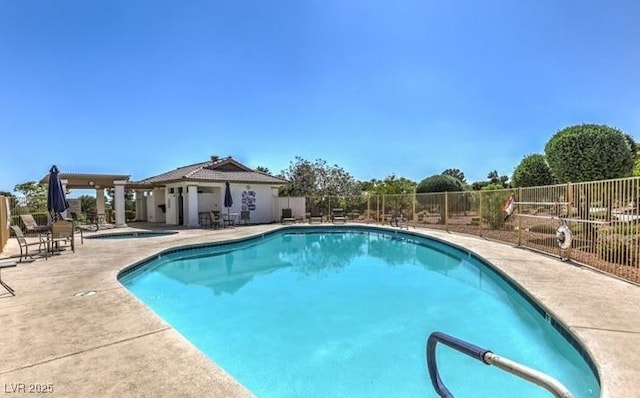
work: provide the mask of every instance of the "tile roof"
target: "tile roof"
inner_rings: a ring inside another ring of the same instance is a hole
[[[225,158],[212,158],[212,160],[185,166],[151,177],[134,182],[137,184],[163,184],[172,182],[187,181],[218,182],[224,182],[259,183],[283,185],[288,181],[281,178],[272,176],[265,173],[255,171],[245,166],[229,157]]]

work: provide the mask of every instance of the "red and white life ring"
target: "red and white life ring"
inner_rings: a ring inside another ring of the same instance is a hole
[[[506,201],[503,207],[503,210],[505,214],[505,219],[509,217],[513,212],[515,208],[515,199],[513,195],[510,195],[508,199]]]
[[[565,250],[571,247],[572,237],[572,233],[570,229],[566,223],[562,223],[556,231],[556,238],[558,245],[561,249]]]

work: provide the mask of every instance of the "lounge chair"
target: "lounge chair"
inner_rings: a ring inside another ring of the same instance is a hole
[[[33,246],[38,245],[38,251],[42,252],[44,247],[44,256],[47,260],[48,239],[47,241],[46,235],[40,234],[37,241],[28,242],[26,238],[21,229],[17,225],[12,225],[11,228],[19,244],[20,250],[20,257],[19,261],[22,262],[22,259],[28,257],[34,259],[29,253],[29,247]]]
[[[86,213],[86,225],[87,223],[86,229],[93,231],[98,231],[102,228],[103,229],[107,228],[106,215],[102,213],[96,214],[98,213]]]
[[[287,208],[283,209],[282,210],[281,223],[284,224],[288,222],[295,223],[296,221],[295,217],[293,217],[292,210],[293,209]]]
[[[332,222],[335,223],[337,222],[346,223],[346,217],[344,213],[344,210],[340,208],[334,208],[332,212]]]
[[[50,225],[39,225],[31,214],[24,214],[19,216],[25,226],[25,230],[26,234],[37,234],[48,233],[50,230]]]
[[[318,209],[314,209],[312,208],[310,212],[309,221],[310,224],[316,221],[320,223],[324,222],[323,221],[323,214]]]
[[[84,229],[82,225],[80,223],[77,214],[74,212],[70,212],[72,223],[73,221],[74,231],[80,232],[81,244],[83,244],[83,233]]]
[[[250,222],[250,211],[248,210],[242,210],[240,213],[239,223],[249,224]]]

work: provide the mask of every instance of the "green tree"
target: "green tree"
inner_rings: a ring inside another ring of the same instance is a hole
[[[391,174],[383,180],[373,179],[366,182],[359,182],[358,185],[361,191],[379,194],[397,194],[412,193],[415,191],[417,183],[404,177],[398,177],[393,174]]]
[[[487,176],[487,179],[488,177],[490,183],[495,184],[500,182],[499,174],[498,174],[497,170],[492,170],[494,171],[489,172]]]
[[[382,184],[382,181],[381,181],[377,179],[372,179],[368,181],[358,181],[357,183],[358,189],[360,192],[364,192],[377,193],[378,186]]]
[[[635,145],[632,138],[617,129],[603,125],[585,124],[568,127],[559,131],[545,144],[545,153],[547,161],[555,177],[560,183],[573,182],[581,182],[626,177],[632,174],[636,158]]]
[[[81,212],[85,214],[91,214],[95,215],[97,213],[96,202],[96,198],[92,196],[88,195],[81,195],[78,199],[80,200],[81,208]]]
[[[388,176],[377,184],[375,191],[378,194],[386,195],[385,202],[385,212],[388,210],[397,216],[402,215],[408,215],[409,209],[413,208],[414,193],[416,189],[416,184],[415,182],[403,177],[397,177],[393,174]]]
[[[515,187],[525,187],[551,185],[555,183],[555,178],[545,159],[544,155],[540,154],[531,154],[524,157],[515,169],[512,178],[512,185]]]
[[[485,186],[489,185],[500,186],[498,189],[502,188],[506,188],[510,187],[509,181],[509,177],[505,175],[500,176],[497,170],[491,170],[487,176],[487,180],[474,182],[470,185],[472,190],[482,190]]]
[[[131,209],[135,210],[134,190],[129,189],[125,189],[124,192],[125,206],[125,210],[131,210]],[[107,188],[106,191],[107,199],[106,204],[112,208],[114,208],[115,194],[115,188]]]
[[[13,193],[5,191],[0,191],[0,196],[9,197],[14,197]]]
[[[464,187],[461,181],[458,179],[449,175],[440,174],[431,176],[424,179],[419,183],[416,189],[417,193],[441,192],[454,191],[463,191]]]
[[[633,172],[633,176],[640,176],[640,151],[637,151],[636,154],[636,160]]]
[[[329,166],[325,160],[318,159],[313,163],[300,157],[296,157],[287,170],[284,170],[279,174],[288,181],[287,185],[280,190],[282,194],[293,196],[350,196],[358,194],[358,185],[353,177],[346,171],[337,165]]]
[[[270,175],[272,175],[271,171],[266,167],[262,166],[257,166],[254,170],[254,171],[264,173]]]
[[[474,190],[480,190],[484,188],[486,186],[490,184],[492,184],[488,181],[476,181],[478,182],[473,182],[471,185],[471,189]]]
[[[45,186],[39,184],[34,181],[29,181],[21,184],[17,184],[14,188],[14,191],[23,194],[26,199],[26,204],[28,208],[32,211],[46,211],[46,200],[47,192]]]
[[[464,173],[460,170],[456,168],[449,168],[451,169],[447,169],[441,174],[446,175],[448,175],[458,179],[459,180],[465,185],[466,181]]]
[[[497,171],[498,170],[494,170],[490,172],[489,172],[487,176],[488,179],[490,184],[499,184],[504,188],[508,188],[509,186],[509,177],[505,175],[500,176]]]

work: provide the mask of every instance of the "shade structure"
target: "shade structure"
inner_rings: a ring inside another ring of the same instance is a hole
[[[229,181],[226,181],[225,184],[224,205],[225,208],[227,208],[227,217],[229,216],[230,210],[233,204],[233,199],[231,193],[230,185]]]
[[[47,203],[47,208],[53,219],[55,221],[62,219],[62,213],[68,209],[69,205],[66,199],[64,189],[59,175],[59,171],[56,165],[53,165],[50,171],[48,184]]]

